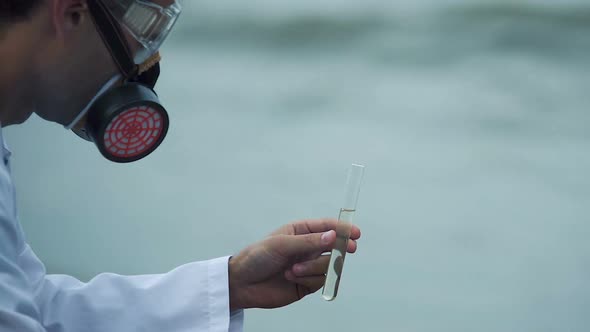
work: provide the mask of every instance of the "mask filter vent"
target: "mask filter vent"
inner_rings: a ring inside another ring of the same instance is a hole
[[[164,126],[163,119],[159,112],[148,106],[141,106],[128,109],[115,116],[105,129],[104,140],[104,146],[111,155],[117,158],[134,158],[150,150],[154,150],[154,145],[159,142],[162,135]]]
[[[169,118],[167,112],[158,101],[157,97],[153,91],[142,84],[134,83],[128,83],[120,87],[109,91],[96,100],[89,111],[86,126],[86,132],[90,138],[96,145],[105,158],[115,162],[124,163],[136,161],[145,157],[155,150],[163,142],[169,127]]]

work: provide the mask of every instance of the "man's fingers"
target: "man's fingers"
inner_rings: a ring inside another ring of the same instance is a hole
[[[308,260],[313,259],[325,252],[329,251],[333,248],[336,238],[336,231],[328,229],[326,232],[314,232],[297,235],[275,235],[271,241],[280,241],[273,247],[277,250],[285,257],[291,260]],[[347,244],[347,252],[354,253],[357,249],[357,245],[356,238],[360,237],[360,230],[355,225],[351,229],[351,239]],[[323,223],[318,220],[318,225],[324,225],[318,227],[327,227],[331,224],[329,219],[322,219]],[[322,228],[309,229],[312,230],[318,230]]]
[[[322,219],[311,219],[299,221],[292,224],[295,231],[295,235],[299,235],[313,233],[318,233],[325,232],[331,230],[335,230],[338,220],[331,218],[326,218]],[[354,240],[358,240],[361,236],[361,232],[359,228],[354,224],[351,229],[351,233],[350,238]]]
[[[309,261],[295,264],[291,269],[291,270],[296,277],[319,276],[323,276],[327,271],[330,259],[330,255],[323,255],[316,259]]]
[[[325,255],[314,253],[309,259],[303,262],[296,263],[291,270],[295,276],[299,277],[315,275],[322,275],[326,273],[330,258],[330,255]],[[348,244],[348,253],[354,253],[357,249],[357,244],[355,240],[350,240]]]
[[[347,244],[347,253],[354,254],[358,249],[358,245],[357,241],[353,240],[349,240]],[[332,248],[328,248],[328,249],[321,252],[315,252],[304,258],[304,261],[308,261],[316,259],[322,255],[323,254],[329,252],[331,252]]]
[[[353,225],[351,230],[351,234],[350,238],[353,240],[357,240],[360,239],[361,235],[361,231],[359,227],[355,225]]]
[[[325,282],[325,276],[313,276],[311,277],[297,278],[293,280],[297,287],[299,298],[302,298],[310,294],[314,293],[323,287]]]
[[[293,226],[297,235],[312,233],[319,233],[324,232],[335,229],[337,224],[338,220],[333,218],[324,218],[322,219],[309,219],[303,220],[293,223]]]
[[[322,255],[326,253],[332,252],[332,248],[327,248],[326,250],[314,252],[308,255],[304,256],[300,258],[299,262],[311,261],[316,259]],[[353,240],[349,240],[347,246],[347,253],[352,254],[356,253],[358,249],[358,245],[357,241]]]
[[[277,241],[279,242],[274,244],[275,250],[279,251],[282,255],[290,260],[299,259],[310,256],[317,252],[323,252],[331,249],[333,246],[336,239],[336,231],[329,231],[322,233],[317,233],[301,235],[287,235],[274,237],[273,241]]]
[[[355,253],[358,248],[358,244],[357,241],[353,240],[349,240],[348,242],[347,251],[349,253]]]

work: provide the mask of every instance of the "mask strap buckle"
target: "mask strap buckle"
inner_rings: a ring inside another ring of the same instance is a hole
[[[160,54],[157,52],[149,58],[138,67],[138,76],[129,81],[139,83],[144,85],[148,87],[153,90],[159,77],[160,73],[160,62],[161,58]]]
[[[156,52],[145,61],[141,64],[138,67],[138,75],[141,75],[146,72],[153,68],[154,66],[160,62],[162,58],[159,52]]]

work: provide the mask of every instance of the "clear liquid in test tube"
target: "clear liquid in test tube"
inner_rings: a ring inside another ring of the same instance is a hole
[[[348,174],[344,204],[340,210],[339,218],[336,228],[337,237],[335,245],[332,251],[322,295],[325,300],[331,301],[336,298],[342,274],[343,267],[352,225],[353,218],[356,208],[365,167],[361,165],[352,164]]]

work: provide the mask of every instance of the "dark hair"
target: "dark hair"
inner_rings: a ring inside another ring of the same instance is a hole
[[[28,18],[34,9],[40,5],[43,0],[0,0],[0,25],[7,23],[13,22]]]

